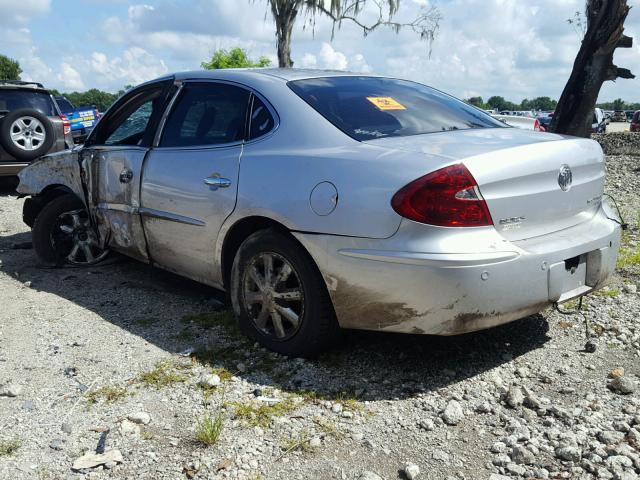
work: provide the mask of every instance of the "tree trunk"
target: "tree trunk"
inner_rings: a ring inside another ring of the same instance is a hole
[[[629,70],[616,67],[613,63],[613,54],[617,47],[627,48],[632,46],[632,38],[623,35],[623,26],[629,10],[626,0],[587,0],[586,12],[588,27],[573,66],[572,73],[563,91],[555,111],[549,130],[558,133],[586,137],[590,136],[595,106],[599,92],[604,81],[620,78],[635,78]]]
[[[279,68],[289,68],[293,67],[293,62],[291,58],[291,46],[292,32],[298,12],[298,2],[289,0],[270,0],[271,8],[276,25],[277,51]]]

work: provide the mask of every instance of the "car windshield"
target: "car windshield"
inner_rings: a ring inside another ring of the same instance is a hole
[[[10,112],[20,109],[35,109],[48,116],[57,116],[56,110],[50,95],[44,92],[30,91],[23,89],[18,89],[14,90],[8,89],[0,89],[0,111]]]
[[[362,141],[391,136],[405,136],[446,131],[479,128],[510,128],[482,111],[443,93],[426,86],[408,81],[394,79],[360,76],[339,76],[291,81],[287,84],[292,90],[334,125],[348,135],[357,140]]]

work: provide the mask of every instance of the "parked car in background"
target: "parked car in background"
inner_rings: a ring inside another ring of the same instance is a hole
[[[550,125],[553,118],[552,116],[547,115],[537,116],[538,123],[539,122],[541,132],[542,131],[547,131]]]
[[[24,221],[32,228],[33,247],[43,265],[92,265],[111,249],[229,292],[234,312],[244,334],[268,348],[286,355],[314,355],[337,344],[339,327],[411,333],[450,335],[488,328],[534,314],[552,304],[582,296],[602,286],[614,271],[620,239],[620,221],[603,197],[605,166],[601,147],[593,140],[509,128],[480,110],[424,85],[400,79],[334,72],[285,69],[217,70],[179,73],[132,88],[109,109],[82,147],[40,160],[21,172],[18,191],[25,196]]]
[[[494,114],[490,115],[495,119],[500,121],[510,126],[521,129],[528,130],[541,131],[539,119],[532,117],[528,117],[516,115],[498,115]]]
[[[48,153],[60,151],[71,147],[73,143],[70,124],[68,120],[60,111],[56,103],[49,92],[40,83],[30,82],[0,80],[0,176],[10,176],[15,175],[32,161]]]
[[[634,110],[626,110],[625,113],[627,122],[631,122],[632,119],[635,112]]]
[[[640,132],[640,110],[636,111],[635,111],[631,121],[630,128],[630,132]]]
[[[606,125],[607,125],[604,113],[602,109],[597,107],[594,109],[594,113],[592,122],[591,133],[606,133]]]
[[[83,143],[91,132],[100,118],[100,114],[95,106],[88,106],[74,107],[66,97],[62,96],[55,96],[54,98],[61,111],[68,119],[71,125],[71,132],[75,143]]]
[[[615,122],[626,122],[627,118],[625,112],[621,110],[615,110],[612,116],[612,121]]]

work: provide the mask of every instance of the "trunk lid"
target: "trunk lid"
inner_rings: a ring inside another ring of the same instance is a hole
[[[487,203],[495,227],[504,238],[514,241],[545,235],[573,226],[591,219],[599,207],[602,197],[605,174],[604,158],[600,146],[593,140],[508,128],[457,131],[404,137],[390,137],[366,142],[375,145],[432,156],[438,156],[447,161],[441,165],[461,162],[467,167],[477,182],[481,193]],[[424,174],[434,169],[429,168]]]

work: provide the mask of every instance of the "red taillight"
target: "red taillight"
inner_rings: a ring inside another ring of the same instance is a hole
[[[60,118],[62,120],[63,126],[63,132],[65,136],[71,132],[71,126],[70,122],[67,117],[63,114],[62,115],[61,113]]]
[[[475,179],[463,164],[457,164],[440,169],[422,177],[406,185],[395,194],[391,203],[394,210],[400,215],[411,220],[432,225],[451,227],[475,227],[492,225],[492,220],[485,201],[481,196]]]

